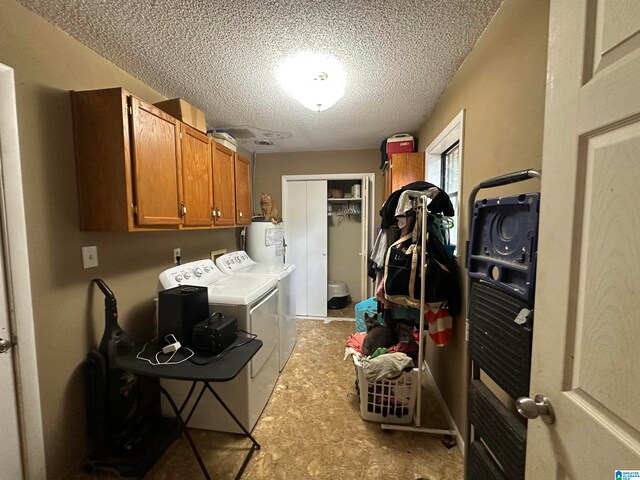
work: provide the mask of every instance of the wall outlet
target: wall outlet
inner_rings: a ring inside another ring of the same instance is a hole
[[[98,262],[97,247],[95,246],[85,246],[87,247],[82,247],[82,251],[83,267],[85,269],[96,267],[98,266]]]
[[[173,251],[174,264],[177,265],[181,264],[180,263],[181,255],[181,249],[179,248],[174,248]]]

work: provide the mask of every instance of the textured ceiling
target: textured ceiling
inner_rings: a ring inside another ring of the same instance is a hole
[[[502,0],[267,0],[263,1],[223,0],[210,2],[189,0],[19,0],[27,7],[168,97],[181,97],[205,111],[209,128],[242,128],[238,141],[247,150],[261,152],[273,152],[377,148],[383,139],[396,132],[416,132],[498,8]],[[336,105],[321,113],[308,110],[281,90],[275,76],[277,66],[286,56],[305,50],[332,55],[342,63],[347,73],[346,93]],[[256,145],[261,139],[273,142],[271,146]]]

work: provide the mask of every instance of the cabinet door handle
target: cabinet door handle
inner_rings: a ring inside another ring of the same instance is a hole
[[[186,215],[187,211],[187,209],[184,203],[182,202],[180,202],[180,217],[184,217]]]
[[[243,214],[242,211],[237,212],[239,213],[239,217],[242,218]]]
[[[220,211],[218,208],[217,213],[218,218],[222,216],[222,214],[221,209]]]

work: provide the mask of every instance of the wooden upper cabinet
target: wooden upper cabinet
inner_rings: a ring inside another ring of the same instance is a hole
[[[128,231],[175,228],[182,223],[180,208],[182,191],[180,176],[179,126],[177,120],[156,108],[137,99],[121,88],[71,92],[77,182],[80,219],[80,229],[84,231]]]
[[[236,202],[236,225],[251,225],[252,209],[251,189],[250,168],[250,161],[236,152],[235,163],[235,180]]]
[[[400,153],[392,154],[389,164],[384,173],[385,201],[391,193],[413,182],[424,180],[425,176],[425,158],[423,152],[413,152],[411,153]]]
[[[234,162],[235,152],[217,142],[212,141],[213,163],[213,192],[214,224],[217,226],[231,226],[235,225],[236,210],[235,201],[235,167]]]
[[[180,123],[174,118],[155,107],[131,96],[132,111],[132,141],[135,195],[134,201],[137,205],[137,225],[180,225],[185,212],[182,200],[180,148]]]
[[[209,137],[187,125],[181,124],[182,185],[185,211],[184,220],[184,226],[212,226],[213,220],[212,154]]]
[[[234,152],[154,106],[137,98],[121,88],[71,92],[80,227],[81,231],[140,231],[197,228],[230,227],[251,223],[251,196],[248,159],[237,157]]]

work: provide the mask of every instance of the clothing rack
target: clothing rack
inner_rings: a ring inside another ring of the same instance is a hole
[[[451,423],[451,419],[448,419],[449,425],[449,429],[442,429],[426,428],[421,426],[422,388],[422,376],[423,372],[427,373],[433,378],[428,366],[424,359],[424,327],[426,272],[427,260],[426,256],[427,230],[428,213],[427,208],[428,198],[426,194],[422,194],[412,199],[417,221],[417,215],[421,215],[421,241],[420,262],[421,268],[420,291],[419,339],[417,379],[418,389],[416,401],[416,407],[414,411],[413,425],[381,424],[381,429],[412,431],[430,434],[438,434],[448,436],[456,436],[457,432]],[[442,408],[446,411],[446,406],[442,397],[437,394],[437,399]],[[453,446],[453,443],[447,441],[447,444]]]

